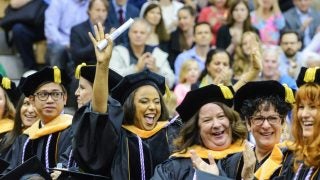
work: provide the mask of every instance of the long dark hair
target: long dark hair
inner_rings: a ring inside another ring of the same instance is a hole
[[[248,4],[246,0],[235,0],[237,1],[233,1],[230,7],[229,13],[230,12],[227,18],[227,23],[230,27],[231,26],[235,23],[235,19],[234,19],[232,14],[237,5],[243,3],[245,6],[248,12],[248,16],[244,22],[243,27],[243,32],[250,31],[254,31],[254,29],[251,23],[250,12],[250,10]]]

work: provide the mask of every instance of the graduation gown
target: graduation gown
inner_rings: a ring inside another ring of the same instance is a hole
[[[11,159],[7,159],[10,163],[10,165],[6,171],[10,171],[30,158],[36,155],[45,166],[47,168],[54,168],[63,152],[65,152],[71,144],[71,128],[72,116],[70,115],[62,114],[48,123],[43,127],[41,127],[41,121],[39,120],[35,122],[32,126],[27,129],[16,139],[9,152]]]
[[[188,180],[193,180],[195,176],[195,171],[193,167],[189,150],[195,150],[198,156],[208,162],[208,154],[211,153],[215,160],[219,162],[220,161],[226,161],[227,157],[244,150],[244,143],[240,140],[234,143],[227,149],[220,151],[213,151],[200,146],[196,145],[189,147],[187,151],[182,152],[173,154],[170,158],[156,167],[152,180],[175,180],[179,179]],[[208,176],[216,177],[215,175],[211,175],[207,175]],[[221,176],[226,176],[225,174],[221,174]]]
[[[77,129],[75,131],[73,148],[75,159],[81,169],[87,172],[106,176],[113,179],[141,179],[142,175],[144,175],[146,180],[152,177],[156,165],[167,159],[173,149],[172,145],[172,141],[176,136],[180,127],[180,123],[174,123],[166,126],[166,123],[158,122],[158,125],[151,131],[144,131],[132,126],[122,126],[123,114],[122,109],[119,103],[112,103],[112,98],[109,98],[108,113],[98,113],[92,112],[89,106],[80,109],[75,115]]]
[[[285,169],[281,175],[276,177],[272,178],[274,180],[291,179],[305,180],[305,179],[316,180],[320,180],[320,172],[319,170],[320,168],[311,168],[304,165],[301,167],[300,171],[294,172],[293,167],[293,160],[289,167]]]

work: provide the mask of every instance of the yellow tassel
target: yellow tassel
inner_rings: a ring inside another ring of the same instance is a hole
[[[165,84],[165,91],[166,99],[169,100],[170,100],[171,96],[171,91],[167,84]]]
[[[285,100],[287,103],[291,103],[291,104],[295,103],[295,99],[294,94],[291,88],[289,88],[287,84],[283,84],[283,86],[285,89]]]
[[[54,82],[60,84],[61,82],[61,73],[60,69],[56,66],[53,67],[54,73]]]
[[[9,78],[5,77],[3,77],[2,80],[2,85],[4,89],[11,89],[11,80]]]
[[[76,79],[80,79],[80,75],[81,69],[83,66],[86,66],[86,63],[81,63],[83,64],[78,65],[75,72],[75,77]]]
[[[223,95],[225,99],[232,99],[233,97],[233,93],[232,92],[228,87],[221,84],[217,85],[219,86]]]
[[[319,67],[315,67],[313,68],[308,68],[305,73],[304,80],[306,82],[314,82],[315,78],[316,72]]]

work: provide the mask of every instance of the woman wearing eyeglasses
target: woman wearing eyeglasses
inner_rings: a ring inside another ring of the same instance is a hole
[[[65,88],[70,81],[70,80],[66,73],[57,67],[47,67],[27,77],[21,87],[21,89],[25,96],[29,98],[30,103],[34,106],[38,114],[39,119],[30,127],[24,131],[22,135],[19,136],[11,147],[9,157],[12,159],[6,159],[11,163],[7,170],[9,171],[28,160],[30,158],[36,155],[46,168],[51,168],[56,167],[59,157],[71,144],[71,129],[72,115],[63,114],[63,110],[67,100],[67,92]]]

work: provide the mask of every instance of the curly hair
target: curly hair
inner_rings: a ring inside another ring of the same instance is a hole
[[[192,146],[193,145],[199,145],[204,146],[201,139],[200,134],[200,129],[198,124],[199,118],[199,110],[191,119],[187,121],[185,125],[182,128],[179,135],[174,141],[174,145],[176,146],[177,152],[184,151],[186,151],[188,147]],[[246,139],[247,135],[247,130],[240,117],[238,113],[231,108],[222,103],[218,102],[211,102],[218,105],[223,111],[230,122],[232,133],[232,143],[233,143],[238,140],[245,139]]]
[[[293,109],[293,115],[292,134],[294,138],[294,155],[295,153],[294,169],[297,170],[300,163],[303,162],[305,165],[310,166],[320,167],[319,148],[320,150],[320,137],[318,133],[315,133],[315,130],[320,128],[320,85],[313,83],[307,83],[299,88],[299,89],[296,93],[296,103]],[[313,136],[309,139],[303,138],[303,132],[300,121],[301,121],[301,117],[298,116],[299,111],[299,107],[302,101],[306,101],[309,104],[314,105],[317,109],[317,113],[315,117],[313,117],[315,121],[313,127],[314,131]]]

